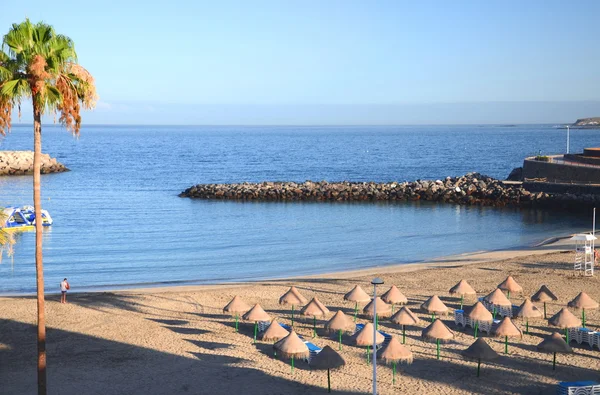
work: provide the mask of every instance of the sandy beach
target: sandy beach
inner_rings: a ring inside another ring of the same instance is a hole
[[[408,306],[422,319],[418,327],[407,327],[407,345],[414,354],[412,365],[400,365],[394,387],[391,367],[378,365],[379,394],[406,393],[470,394],[553,394],[559,381],[600,380],[600,351],[572,342],[573,354],[557,356],[558,368],[552,371],[552,355],[538,352],[535,346],[555,330],[543,320],[530,321],[530,334],[520,339],[509,339],[509,354],[505,356],[503,340],[483,335],[493,349],[502,356],[492,364],[482,364],[481,377],[476,378],[476,363],[464,360],[459,353],[473,342],[472,330],[455,326],[452,313],[442,319],[455,333],[455,339],[441,346],[441,360],[436,360],[435,344],[421,339],[421,330],[429,324],[428,317],[418,306],[430,296],[436,293],[451,310],[458,308],[460,300],[449,296],[448,290],[461,279],[467,279],[481,297],[490,292],[510,274],[524,287],[524,296],[530,296],[544,283],[560,298],[547,306],[549,318],[582,290],[598,301],[600,294],[598,275],[592,278],[574,275],[572,268],[574,254],[567,242],[532,249],[494,252],[451,257],[426,264],[398,266],[304,278],[218,286],[163,288],[96,293],[77,293],[75,283],[67,305],[60,305],[58,295],[47,296],[48,350],[48,381],[50,394],[176,394],[180,393],[199,394],[302,394],[327,393],[326,372],[311,370],[305,362],[297,362],[294,374],[290,372],[289,361],[273,358],[272,343],[252,343],[252,325],[242,321],[239,333],[235,333],[233,319],[223,314],[221,309],[237,294],[249,304],[260,303],[270,315],[285,323],[290,323],[289,308],[278,304],[278,298],[293,284],[306,298],[316,296],[332,311],[352,312],[353,304],[343,300],[343,295],[357,283],[371,293],[370,279],[376,274],[386,282],[378,291],[382,293],[394,283],[409,298]],[[32,394],[36,392],[36,362],[35,297],[0,297],[0,394]],[[352,346],[347,336],[341,353],[347,366],[332,372],[332,389],[334,393],[358,394],[369,393],[372,387],[372,366],[365,363],[365,349]],[[313,343],[321,347],[329,345],[337,350],[337,342],[322,331],[324,320],[318,320],[320,330]],[[298,334],[312,338],[312,319],[295,323]],[[600,331],[600,312],[587,311],[588,327]],[[401,335],[401,329],[383,318],[379,329],[396,336]],[[523,302],[523,295],[510,295],[514,305]],[[367,322],[367,318],[359,317],[359,322]],[[525,323],[515,320],[522,329]]]

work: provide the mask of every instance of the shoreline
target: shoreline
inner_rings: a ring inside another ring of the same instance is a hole
[[[484,250],[444,256],[413,263],[402,263],[358,269],[335,271],[329,271],[322,273],[265,279],[204,284],[182,284],[170,285],[166,283],[138,284],[118,286],[110,285],[104,286],[100,289],[91,288],[78,291],[70,291],[68,295],[83,295],[108,293],[121,294],[145,294],[183,292],[191,292],[252,286],[253,285],[277,283],[278,284],[317,279],[350,279],[373,275],[387,275],[412,272],[426,269],[468,266],[468,265],[497,262],[509,259],[515,259],[537,255],[542,255],[570,251],[573,243],[569,241],[571,235],[548,238],[529,247],[517,247],[498,250]],[[0,298],[13,298],[35,296],[35,292],[27,293],[0,293]],[[45,292],[45,295],[58,295],[60,292]]]

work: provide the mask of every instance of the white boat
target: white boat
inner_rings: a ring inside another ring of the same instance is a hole
[[[14,207],[9,207],[2,209],[4,216],[7,219],[2,223],[0,223],[0,228],[5,231],[23,231],[34,230],[36,221],[34,209],[32,206],[25,206],[20,208]],[[52,218],[46,210],[42,210],[42,226],[51,226],[53,222]]]

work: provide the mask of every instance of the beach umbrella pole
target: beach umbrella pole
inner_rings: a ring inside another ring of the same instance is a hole
[[[328,393],[332,392],[331,391],[330,378],[330,370],[328,367],[327,371],[328,387]]]
[[[358,311],[358,302],[355,302],[355,309],[354,320],[356,323]]]
[[[508,336],[505,336],[505,354],[508,354]]]
[[[510,291],[507,291],[507,297],[510,298]]]
[[[291,359],[291,372],[293,375],[294,369],[294,357],[292,354]]]
[[[238,314],[236,314],[235,317],[235,331],[238,332]]]
[[[556,352],[554,352],[553,355],[553,370],[555,370],[556,364]]]
[[[585,309],[582,309],[582,327],[585,328],[586,326],[586,320],[585,313]]]
[[[255,322],[254,331],[254,344],[256,343],[257,335],[258,328],[258,324],[259,323]]]
[[[313,338],[317,337],[316,336],[316,316],[314,316],[313,319]]]
[[[478,331],[479,325],[479,321],[476,321],[475,323],[474,334],[474,338],[477,338]]]
[[[461,300],[460,307],[461,311],[463,309],[464,295],[461,295]]]
[[[405,344],[405,325],[402,325],[402,332],[403,338],[402,343]]]
[[[547,319],[546,310],[546,302],[543,303],[544,309],[544,319]]]
[[[480,375],[480,369],[481,359],[478,359],[477,373],[477,377],[481,376]]]
[[[524,333],[529,334],[528,327],[528,319],[526,319],[526,332]]]
[[[394,306],[396,305],[392,304],[392,309],[391,313],[393,316],[394,312]]]
[[[342,331],[340,328],[339,333],[339,350],[342,350]]]
[[[431,321],[434,322],[435,320],[435,312],[433,312],[432,315]]]
[[[436,339],[437,347],[437,358],[439,361],[440,357],[440,340],[438,339]]]
[[[397,363],[393,362],[393,384],[395,384],[395,380],[396,368],[396,364]]]
[[[295,325],[294,324],[294,305],[292,305],[291,320],[291,326]]]
[[[569,335],[568,328],[565,328],[566,342],[568,345],[569,343]]]
[[[492,311],[493,317],[494,320],[496,317],[496,309],[494,305],[493,309],[493,313]]]
[[[369,354],[369,347],[367,344],[366,350],[366,354],[367,364],[371,363],[370,362],[369,357],[370,352]]]

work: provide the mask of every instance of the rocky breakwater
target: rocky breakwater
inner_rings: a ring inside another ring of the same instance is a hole
[[[377,183],[371,182],[317,182],[307,181],[303,183],[285,182],[242,183],[236,184],[199,184],[185,190],[178,196],[205,199],[276,201],[330,201],[334,202],[355,201],[422,201],[443,202],[464,205],[503,206],[530,206],[557,205],[570,206],[572,202],[578,204],[586,200],[580,196],[551,195],[543,192],[533,193],[525,189],[519,184],[506,184],[499,180],[476,173],[470,173],[460,177],[447,177],[442,180],[426,181]],[[587,197],[590,204],[600,200],[596,196]]]
[[[33,151],[0,151],[0,176],[33,174]],[[43,174],[61,172],[69,171],[65,166],[58,162],[55,158],[51,158],[49,154],[41,154],[41,173]]]

